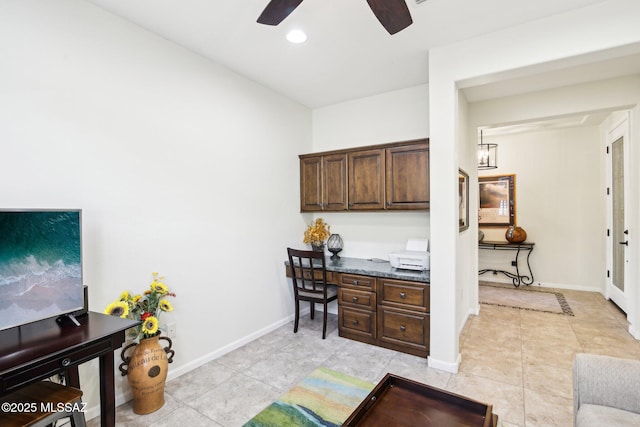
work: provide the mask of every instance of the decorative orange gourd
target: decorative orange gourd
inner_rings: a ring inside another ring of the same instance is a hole
[[[521,243],[525,241],[527,237],[526,231],[521,227],[513,225],[506,230],[505,237],[508,242],[515,243]]]

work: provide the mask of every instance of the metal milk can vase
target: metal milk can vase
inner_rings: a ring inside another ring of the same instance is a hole
[[[134,397],[134,404],[133,409],[136,414],[149,414],[161,408],[165,404],[164,392],[168,369],[168,363],[172,362],[174,352],[171,348],[173,342],[167,337],[159,336],[141,339],[139,343],[131,343],[122,350],[121,355],[123,362],[119,367],[122,375],[126,375]],[[132,355],[127,357],[125,352],[134,346]],[[160,340],[168,341],[168,347],[162,347]]]

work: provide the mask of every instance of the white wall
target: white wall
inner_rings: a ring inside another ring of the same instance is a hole
[[[591,53],[640,42],[640,29],[635,18],[640,15],[640,3],[632,0],[609,0],[594,5],[450,45],[432,49],[429,54],[430,99],[431,173],[443,180],[441,185],[431,187],[431,259],[432,305],[443,308],[431,312],[431,323],[441,325],[457,324],[473,307],[451,310],[465,303],[458,286],[465,286],[458,281],[460,272],[456,265],[476,266],[473,259],[478,253],[469,252],[465,258],[455,245],[466,243],[457,240],[457,202],[454,197],[456,185],[456,172],[460,163],[458,144],[475,146],[476,142],[467,125],[459,120],[458,83],[476,79],[477,83],[507,79],[512,75],[525,75],[530,68],[533,75],[539,68],[548,69],[557,66],[554,61],[570,58],[576,64],[599,60]],[[430,365],[453,371],[457,370],[459,359],[457,332],[445,326],[441,329],[432,328]],[[548,115],[556,107],[550,102],[546,107]],[[507,114],[518,115],[520,110],[513,110]],[[472,288],[476,283],[471,282],[465,285]]]
[[[599,126],[584,127],[561,129],[488,137],[484,136],[484,143],[497,143],[499,152],[498,169],[479,171],[480,176],[515,174],[516,223],[527,231],[527,240],[536,243],[530,259],[536,285],[597,291],[603,291],[606,277],[605,252],[605,233],[606,229],[604,155],[601,147]],[[510,271],[516,271],[510,264],[515,252],[479,250],[479,269],[494,268]],[[488,241],[505,241],[505,227],[480,227]],[[511,283],[511,279],[503,275],[494,276],[490,273],[485,273],[479,279]]]
[[[311,150],[311,111],[219,66],[80,0],[36,1],[0,1],[0,141],[3,153],[0,157],[1,207],[83,208],[83,246],[85,283],[89,285],[91,311],[101,311],[125,289],[139,293],[147,287],[155,270],[166,276],[166,283],[177,295],[174,312],[163,318],[177,324],[176,360],[170,367],[170,376],[183,372],[288,319],[293,311],[289,286],[284,276],[285,247],[297,243],[306,224],[299,212],[297,154]],[[81,370],[81,380],[92,415],[97,415],[97,363]],[[122,402],[122,378],[118,378],[118,402]]]
[[[318,152],[353,147],[424,138],[429,136],[428,114],[428,85],[419,85],[414,87],[350,101],[313,110],[313,149],[307,152]],[[429,212],[358,212],[336,213],[316,213],[313,217],[322,217],[330,224],[332,232],[340,234],[346,244],[340,256],[368,258],[374,257],[388,259],[388,253],[394,250],[403,249],[407,239],[413,237],[429,238]],[[301,243],[303,229],[299,231]],[[307,215],[308,221],[312,221],[311,215]]]
[[[478,297],[478,288],[464,285],[472,281],[478,270],[477,265],[477,257],[473,256],[478,234],[477,229],[477,222],[472,219],[477,211],[477,203],[475,199],[477,192],[477,153],[475,147],[464,144],[457,144],[458,154],[458,167],[469,175],[469,227],[457,234],[456,253],[456,258],[468,260],[473,265],[468,265],[461,263],[456,263],[456,300],[461,302],[455,306],[454,325],[456,335],[461,332],[469,315],[478,313],[477,305]],[[458,120],[462,123],[468,122],[469,106],[462,92],[459,92],[457,101],[458,109]],[[433,333],[437,334],[440,329],[439,324],[432,324]]]

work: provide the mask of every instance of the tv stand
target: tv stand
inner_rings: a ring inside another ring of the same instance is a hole
[[[80,326],[76,326],[66,321],[60,322],[55,317],[13,328],[0,331],[0,396],[6,395],[27,385],[60,373],[64,374],[66,384],[81,389],[77,366],[95,358],[99,359],[99,367],[93,374],[99,373],[101,427],[115,427],[115,390],[114,367],[114,350],[120,348],[124,342],[126,329],[136,326],[141,322],[92,312],[78,318]]]
[[[61,323],[67,318],[72,322],[74,323],[76,327],[80,327],[81,325],[80,323],[72,313],[68,313],[70,314],[63,315],[58,317],[56,320],[59,323]]]

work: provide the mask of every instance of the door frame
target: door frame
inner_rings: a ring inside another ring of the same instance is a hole
[[[631,145],[630,134],[630,112],[626,111],[619,116],[616,121],[611,123],[610,129],[606,133],[605,139],[606,153],[606,169],[607,202],[606,211],[607,223],[606,256],[607,273],[605,291],[605,298],[611,300],[625,312],[629,320],[630,309],[633,311],[633,297],[637,294],[635,284],[630,280],[631,274],[630,255],[629,246],[625,250],[624,275],[624,289],[623,293],[613,285],[613,245],[617,243],[613,234],[613,223],[612,200],[613,195],[612,168],[612,144],[623,137],[624,196],[625,201],[624,214],[624,229],[629,230],[631,214],[630,210],[631,200],[630,188],[632,184],[630,178],[630,149]]]

